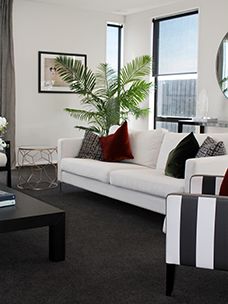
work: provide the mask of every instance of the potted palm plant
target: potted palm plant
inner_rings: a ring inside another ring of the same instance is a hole
[[[97,72],[95,73],[89,68],[84,66],[81,62],[65,56],[60,56],[56,58],[56,67],[57,71],[63,80],[69,84],[72,91],[81,96],[81,102],[85,108],[79,109],[66,108],[65,110],[72,116],[80,120],[85,120],[89,123],[87,127],[79,125],[74,126],[78,129],[90,130],[100,135],[107,135],[111,126],[120,124],[131,114],[137,118],[148,115],[149,109],[140,107],[140,104],[148,95],[152,83],[145,80],[145,76],[149,76],[151,69],[151,56],[145,55],[134,59],[120,70],[119,74],[108,65],[103,63],[99,65]]]

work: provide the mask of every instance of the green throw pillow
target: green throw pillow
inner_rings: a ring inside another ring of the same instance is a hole
[[[169,154],[165,170],[165,175],[170,176],[177,178],[184,178],[185,167],[185,163],[187,159],[191,158],[195,158],[196,155],[199,149],[199,145],[192,131],[191,133],[181,140],[178,144]]]

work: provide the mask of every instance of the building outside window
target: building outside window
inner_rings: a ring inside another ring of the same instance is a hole
[[[178,119],[190,118],[196,116],[197,81],[198,34],[198,11],[188,13],[165,18],[154,19],[153,56],[153,74],[155,82],[154,124],[155,128],[161,127],[169,129],[171,131],[177,131],[177,123]]]
[[[122,32],[123,26],[121,25],[114,24],[108,23],[110,24],[107,24],[106,46],[106,61],[115,71],[119,72],[121,67],[121,63],[122,43]]]

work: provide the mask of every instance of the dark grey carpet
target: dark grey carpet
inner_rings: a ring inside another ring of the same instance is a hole
[[[220,271],[214,271],[184,267],[178,267],[173,296],[169,298],[164,295],[165,277],[165,265],[164,261],[165,239],[161,231],[163,216],[133,206],[65,185],[61,193],[58,189],[43,191],[25,191],[31,195],[39,198],[44,201],[64,209],[66,213],[67,224],[66,241],[66,261],[55,263],[48,261],[48,228],[42,228],[5,234],[1,234],[0,241],[0,303],[7,304],[51,304],[135,304],[190,303],[195,304],[228,303],[228,273]]]

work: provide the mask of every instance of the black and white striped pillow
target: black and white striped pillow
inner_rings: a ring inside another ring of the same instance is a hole
[[[187,265],[211,269],[219,269],[228,270],[228,240],[227,236],[228,232],[228,226],[227,222],[228,214],[228,202],[227,198],[215,196],[180,195],[179,195],[168,195],[167,202],[167,223],[166,246],[166,262],[170,264],[183,265]]]

